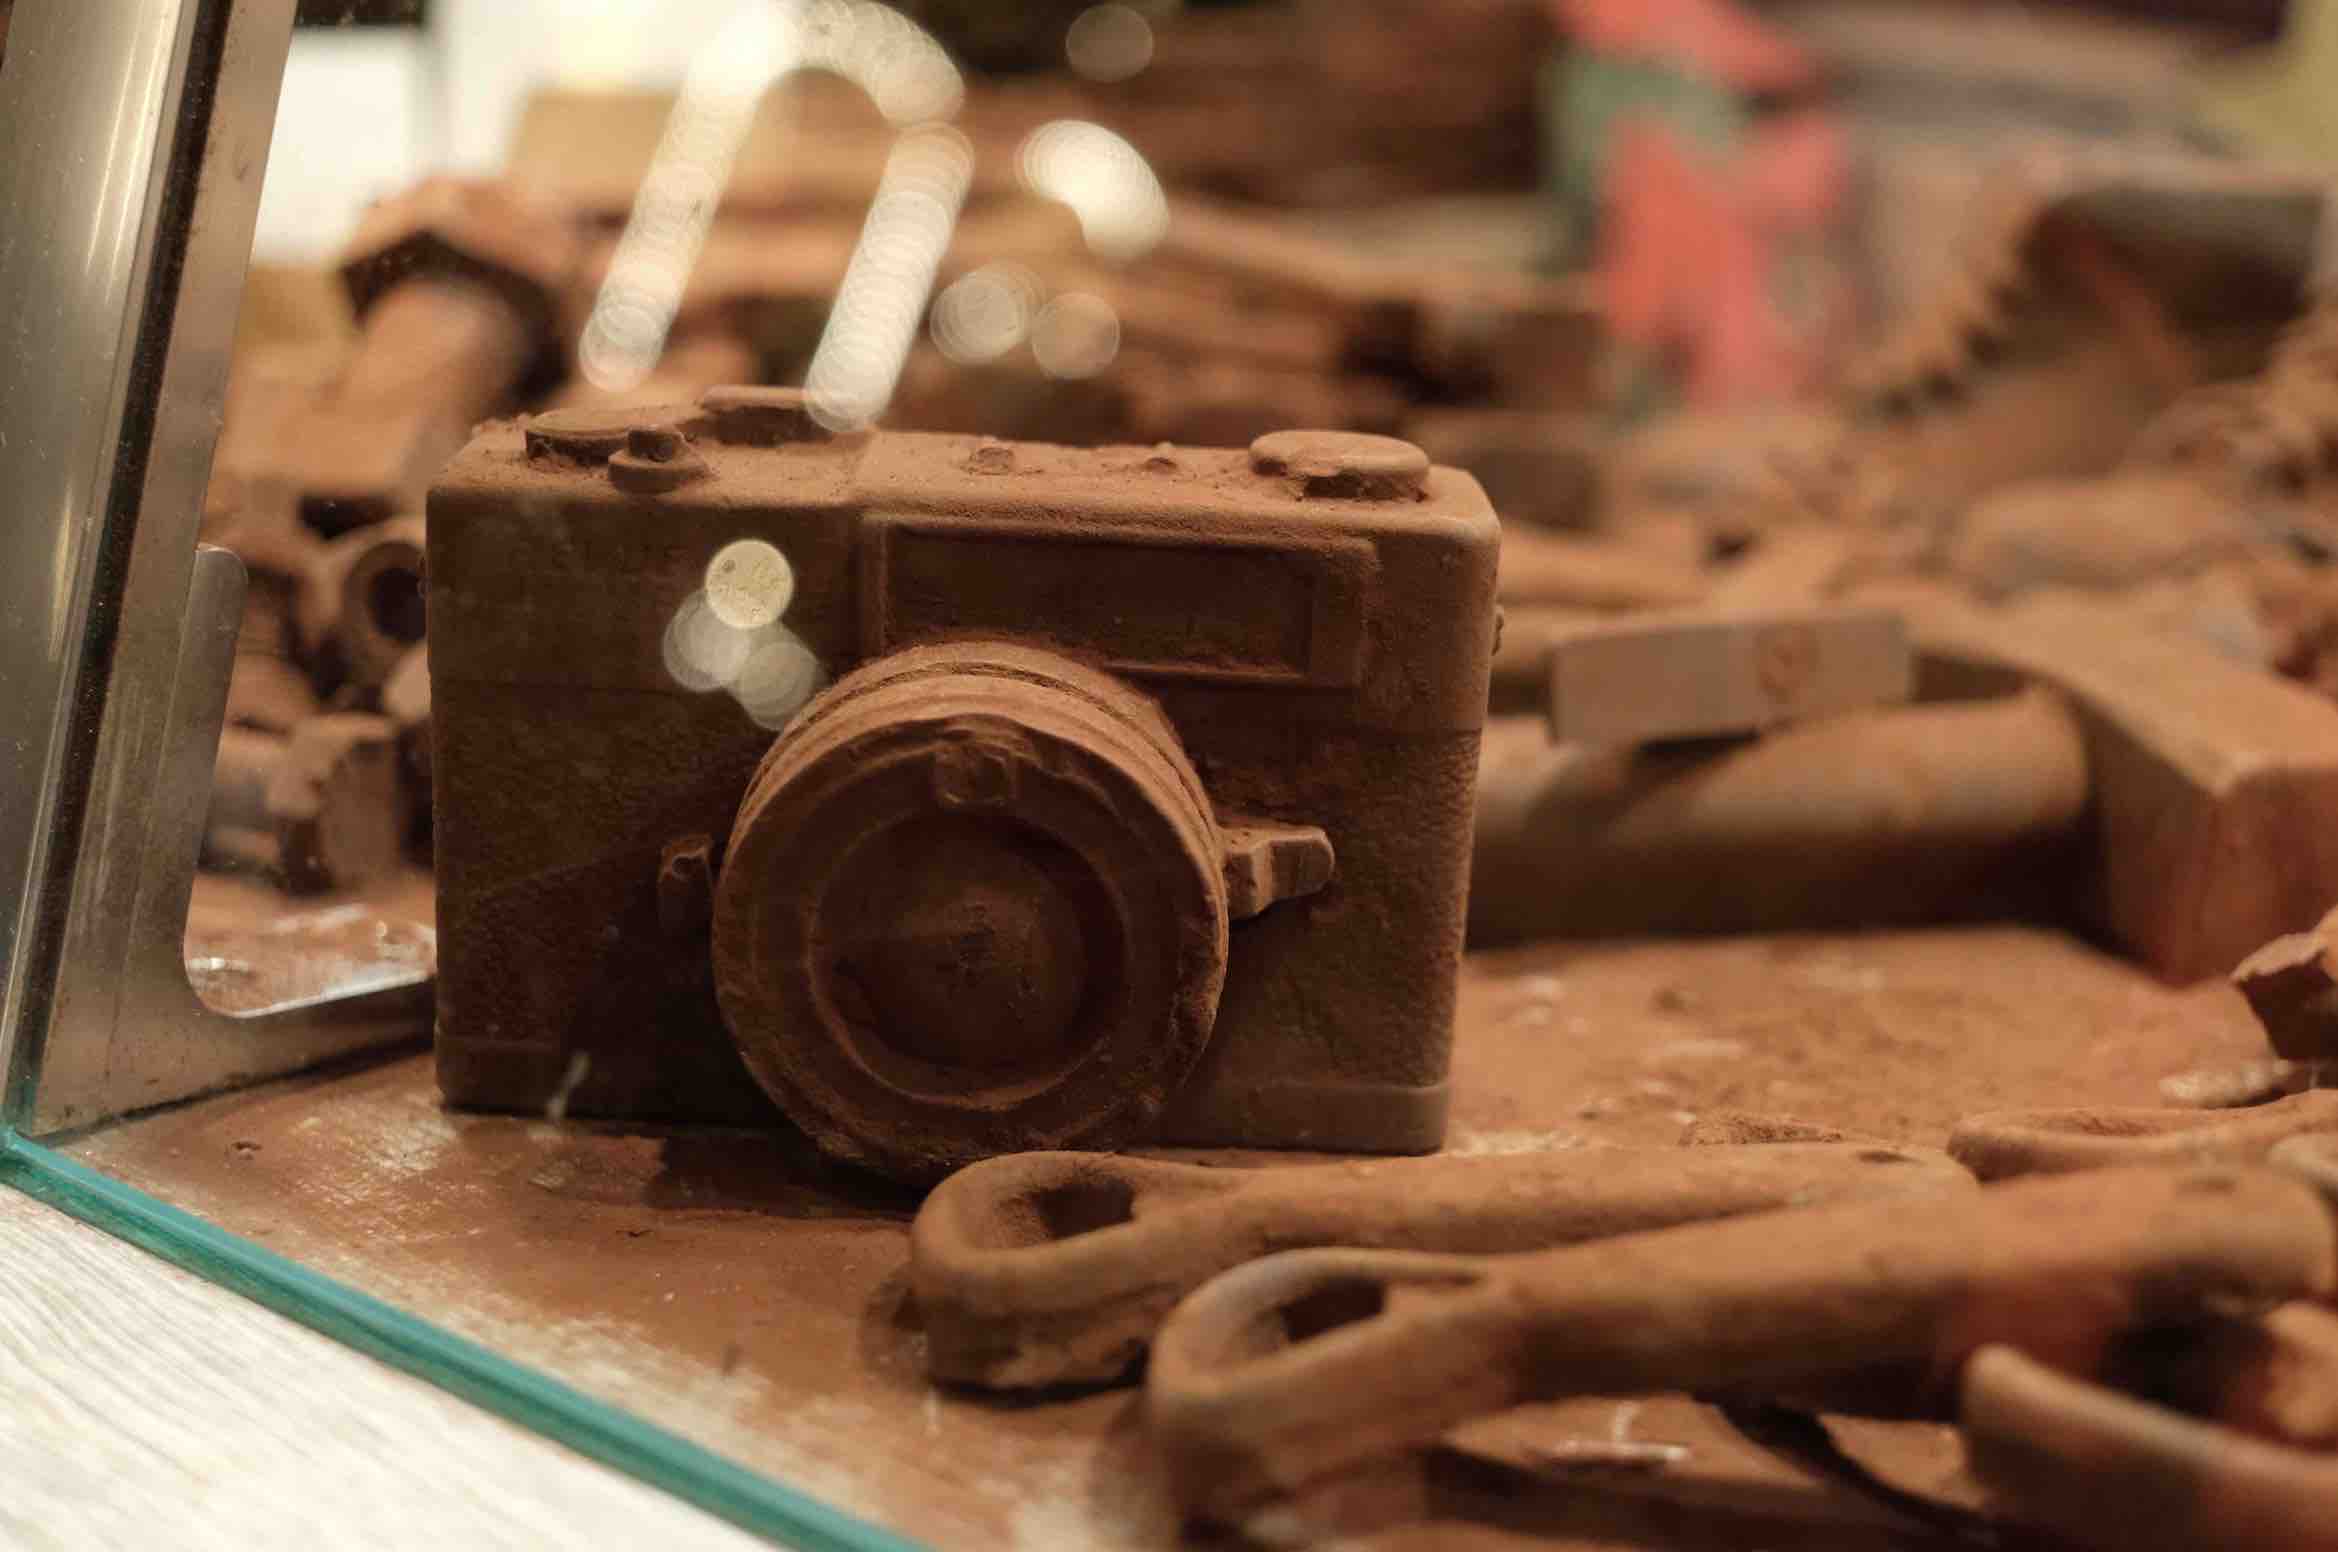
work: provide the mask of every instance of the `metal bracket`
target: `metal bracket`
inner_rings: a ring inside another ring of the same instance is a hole
[[[376,977],[354,995],[306,999],[238,1014],[220,1013],[201,1002],[187,976],[183,945],[246,581],[243,564],[228,550],[197,547],[165,719],[159,766],[142,792],[146,838],[109,1020],[83,1016],[53,1024],[27,1130],[46,1131],[85,1125],[123,1112],[304,1067],[339,1055],[426,1032],[431,1007],[430,978],[418,969]],[[94,946],[84,938],[68,936],[67,951]]]
[[[195,538],[292,20],[293,0],[18,0],[0,92],[0,209],[0,295],[28,331],[0,363],[0,677],[0,1043],[9,1058],[9,1122],[35,1133],[74,1127],[423,1032],[427,1000],[416,983],[237,1019],[206,1009],[187,981],[181,944],[242,591],[241,565],[224,552],[197,553]]]
[[[243,564],[226,549],[197,547],[159,769],[147,793],[147,840],[111,1024],[101,1049],[96,1026],[67,1026],[68,1044],[52,1042],[32,1113],[41,1130],[74,1126],[132,1109],[291,1070],[385,1042],[425,1034],[432,1005],[430,976],[417,968],[375,975],[355,990],[227,1015],[204,1005],[188,979],[183,945],[246,581]]]

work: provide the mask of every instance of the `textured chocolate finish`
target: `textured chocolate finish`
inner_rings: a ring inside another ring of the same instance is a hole
[[[2085,745],[2070,710],[2046,691],[1987,700],[1881,708],[1787,729],[1745,743],[1618,749],[1552,745],[1540,719],[1500,718],[1488,729],[1480,785],[1469,914],[1475,943],[1544,937],[1741,931],[1982,916],[2051,897],[2081,839],[2089,788]]]
[[[526,203],[496,183],[434,178],[371,208],[346,250],[341,277],[362,326],[354,353],[324,393],[275,420],[243,479],[250,495],[272,503],[290,500],[309,526],[331,534],[373,523],[417,506],[436,470],[465,442],[478,420],[555,383],[564,372],[568,287],[580,257],[577,239],[562,220]]]
[[[1213,1275],[1270,1252],[1319,1245],[1481,1253],[1535,1250],[1671,1225],[1827,1201],[1971,1189],[1972,1177],[1939,1152],[1874,1142],[1820,1142],[1711,1147],[1596,1148],[1527,1155],[1360,1162],[1273,1170],[1235,1170],[1068,1151],[991,1158],[953,1176],[929,1195],[912,1230],[911,1279],[925,1330],[928,1371],[936,1378],[1005,1388],[1122,1378],[1177,1300]]]
[[[2090,906],[2110,935],[2160,974],[2179,981],[2224,975],[2269,939],[2311,927],[2338,896],[2338,708],[2322,696],[2146,628],[2110,605],[2082,598],[2038,598],[1998,612],[1937,600],[1907,607],[1924,692],[1986,688],[2026,677],[2064,692],[2084,729],[2094,812],[2094,858],[2086,883]]]
[[[1974,1472],[2011,1515],[2050,1529],[2072,1546],[2131,1552],[2189,1552],[2198,1548],[2250,1548],[2260,1552],[2321,1552],[2338,1545],[2332,1514],[2338,1507],[2338,1469],[2323,1452],[2264,1442],[2056,1371],[2009,1345],[1984,1348],[1964,1367],[1959,1414]]]
[[[763,1122],[768,1085],[835,1153],[926,1177],[986,1152],[1148,1136],[1202,1142],[1417,1152],[1440,1142],[1477,752],[1494,626],[1495,521],[1474,481],[1377,440],[1311,433],[1297,465],[1237,450],[1049,447],[949,435],[822,436],[787,390],[720,390],[693,406],[489,426],[431,495],[428,575],[441,934],[439,1056],[445,1093],[459,1104],[538,1110],[559,1090],[572,1114]],[[1029,1049],[1013,1083],[930,1060],[949,1044],[902,975],[931,987],[944,972],[929,945],[885,945],[878,1006],[839,1006],[835,972],[852,899],[792,873],[808,846],[841,868],[876,867],[897,908],[980,931],[962,1023],[1007,1025],[1033,973],[1030,1009],[1064,1021],[1053,1067]],[[781,551],[793,588],[775,637],[835,686],[776,740],[730,694],[688,688],[667,666],[668,635],[723,547],[747,539]],[[668,843],[710,836],[720,869],[710,942],[675,942],[657,887]],[[872,1022],[907,1035],[924,1121],[838,1100]],[[984,908],[906,876],[947,853],[992,884],[1027,864],[1039,870]],[[1101,1070],[1102,1032],[1150,1019],[1184,1030],[1144,1063]],[[1171,968],[1136,974],[1160,947],[1123,934],[1166,922],[1180,943]],[[761,1021],[810,995],[825,1037]],[[1176,904],[1104,903],[1175,877]],[[786,1072],[813,1047],[827,1050],[831,1084]],[[744,1065],[716,1006],[716,962],[734,1026],[755,1056]],[[768,937],[802,909],[820,918],[801,943]],[[905,763],[882,781],[855,763],[880,751]],[[1055,1110],[1003,1096],[1019,1085],[1059,1094]],[[986,826],[1017,858],[984,860]]]
[[[567,289],[582,260],[581,242],[563,218],[498,181],[430,178],[370,207],[343,251],[340,273],[355,312],[365,319],[390,295],[421,277],[475,284],[499,296],[523,328],[530,353],[523,380],[539,391],[562,375]]]
[[[1146,1136],[1209,1040],[1226,969],[1228,916],[1220,843],[1201,784],[1160,714],[1136,691],[1050,652],[990,641],[913,647],[869,662],[804,713],[764,760],[730,837],[713,915],[717,994],[727,1023],[758,1080],[829,1153],[921,1178],[989,1154],[1078,1144],[1111,1147]]]
[[[2265,1030],[2270,1047],[2278,1056],[2298,1061],[2323,1062],[2338,1056],[2338,967],[2332,963],[2332,943],[2338,936],[2338,911],[2325,916],[2310,930],[2283,935],[2251,953],[2230,975]]]
[[[343,535],[318,549],[306,571],[296,603],[297,626],[309,660],[326,665],[328,677],[369,687],[382,686],[406,654],[419,649],[424,635],[424,525],[419,517],[406,517],[366,526]]]
[[[244,728],[226,728],[217,749],[204,848],[213,859],[271,873],[284,888],[299,893],[360,886],[393,873],[401,863],[406,811],[400,800],[396,729],[386,718],[358,713],[327,713],[302,719],[285,738]]]
[[[1744,733],[1908,700],[1913,674],[1906,633],[1898,617],[1886,610],[1850,607],[1639,614],[1578,626],[1561,634],[1553,645],[1549,714],[1553,738],[1563,742],[1630,743]]]
[[[2338,1091],[2315,1090],[2240,1109],[2089,1107],[1983,1113],[1961,1121],[1949,1139],[1949,1152],[1985,1180],[2039,1173],[2059,1173],[2136,1164],[2239,1164],[2261,1162],[2286,1139],[2338,1132]]]
[[[2061,1366],[2090,1371],[2113,1341],[2135,1331],[2197,1319],[2231,1299],[2280,1299],[2327,1293],[2338,1279],[2332,1220],[2313,1191],[2269,1171],[2136,1169],[2016,1182],[1925,1201],[1850,1202],[1653,1231],[1523,1256],[1479,1257],[1365,1250],[1299,1250],[1268,1257],[1215,1278],[1184,1301],[1157,1334],[1147,1378],[1147,1418],[1181,1503],[1212,1518],[1232,1518],[1257,1501],[1429,1443],[1451,1426],[1532,1400],[1683,1389],[1765,1395],[1820,1393],[1905,1416],[1948,1405],[1962,1363],[1986,1343],[2008,1341]]]

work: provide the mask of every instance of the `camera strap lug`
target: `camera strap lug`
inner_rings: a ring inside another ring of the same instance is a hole
[[[1229,919],[1239,920],[1257,915],[1280,901],[1313,894],[1329,884],[1336,860],[1328,835],[1318,826],[1281,824],[1263,820],[1239,819],[1220,823]]]

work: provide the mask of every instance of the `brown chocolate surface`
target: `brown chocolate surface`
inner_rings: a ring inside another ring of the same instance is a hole
[[[849,1510],[941,1547],[1169,1547],[1178,1534],[1144,1447],[1135,1392],[1123,1389],[1004,1403],[927,1384],[917,1316],[904,1299],[910,1193],[835,1171],[786,1134],[642,1129],[451,1113],[439,1107],[425,1059],[269,1084],[130,1121],[71,1145],[82,1160]],[[1988,928],[1542,948],[1470,958],[1464,966],[1451,1150],[1476,1154],[1675,1140],[1689,1121],[1751,1110],[1936,1146],[1961,1115],[2022,1105],[2154,1104],[2161,1076],[2255,1057],[2263,1045],[2237,992],[2221,982],[2179,992],[2057,933]],[[1285,1528],[1349,1531],[1369,1549],[1899,1547],[1931,1545],[1906,1521],[1786,1464],[1686,1399],[1534,1407],[1471,1427],[1420,1475],[1382,1476],[1288,1510]],[[1895,1482],[1970,1503],[1953,1434],[1930,1426],[1840,1425],[1857,1456]],[[1615,1436],[1690,1447],[1686,1459],[1637,1470],[1532,1463],[1554,1452],[1595,1455]],[[1231,1164],[1294,1156],[1208,1154]]]
[[[1499,533],[1476,482],[1394,438],[1284,430],[1242,449],[1059,446],[911,432],[830,435],[804,390],[709,389],[695,409],[572,410],[486,427],[432,488],[428,567],[435,861],[445,942],[436,1016],[441,1091],[464,1107],[636,1121],[777,1124],[782,1111],[838,1158],[916,1182],[988,1153],[1130,1141],[1427,1152],[1440,1142]],[[1264,825],[1315,833],[1335,862],[1304,894],[1239,918],[1222,880],[1228,833]],[[721,616],[715,568],[744,544],[794,580],[783,618],[735,640],[747,661],[717,673],[687,659],[701,611]],[[720,860],[708,935],[676,936],[656,893],[664,856],[695,836]],[[765,697],[760,667],[776,661],[810,700]],[[1025,1046],[990,1037],[1001,1024],[1028,1025]]]

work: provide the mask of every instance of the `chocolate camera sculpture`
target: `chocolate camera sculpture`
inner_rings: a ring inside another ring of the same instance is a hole
[[[431,492],[427,557],[441,950],[437,1048],[441,1088],[458,1105],[636,1119],[772,1124],[781,1110],[832,1155],[913,1180],[1001,1151],[1166,1142],[1397,1152],[1441,1144],[1476,765],[1495,622],[1496,521],[1475,481],[1387,438],[1291,431],[1238,450],[1055,447],[916,433],[825,434],[790,389],[715,389],[693,408],[560,412],[483,429]],[[794,585],[783,618],[706,624],[740,540]],[[826,689],[784,720],[742,682],[773,662]],[[732,695],[712,688],[750,651]],[[711,630],[715,651],[674,653]]]

